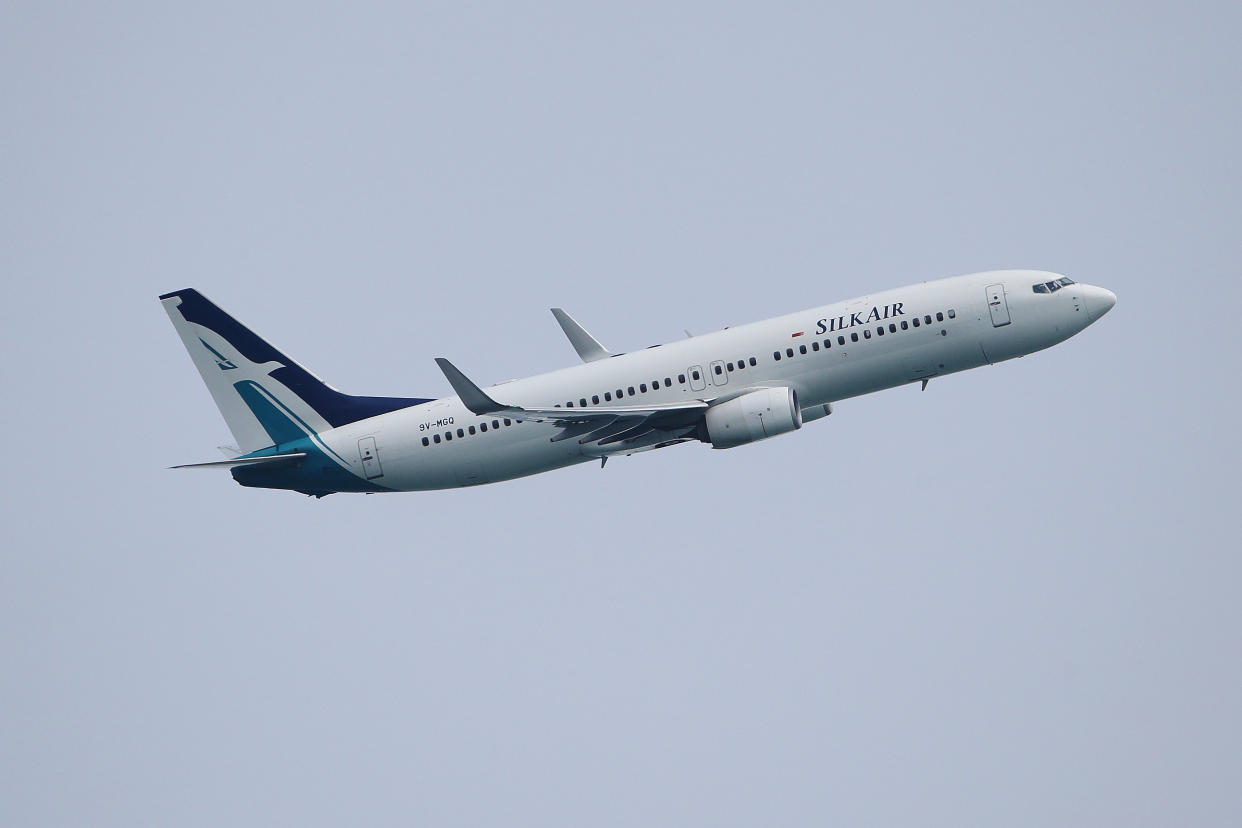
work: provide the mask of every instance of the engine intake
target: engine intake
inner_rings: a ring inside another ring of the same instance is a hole
[[[798,404],[796,391],[789,387],[773,387],[749,392],[726,402],[710,407],[705,414],[703,442],[708,442],[716,449],[731,448],[799,429],[802,425],[802,416]]]

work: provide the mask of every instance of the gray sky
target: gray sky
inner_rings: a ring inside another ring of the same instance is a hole
[[[6,5],[0,13],[0,256],[9,470],[0,507],[0,823],[7,825],[419,824],[424,825],[1236,825],[1242,818],[1242,570],[1237,547],[1239,170],[1242,12],[1226,4],[746,5],[369,5]],[[848,402],[797,434],[722,453],[694,445],[467,491],[324,499],[241,489],[223,474],[167,471],[169,464],[213,459],[230,436],[154,297],[194,285],[328,381],[352,393],[441,396],[449,392],[431,357],[445,355],[482,383],[549,370],[577,359],[546,308],[562,304],[611,349],[626,350],[910,282],[1000,267],[1047,267],[1116,291],[1118,308],[1076,339],[1023,360]]]

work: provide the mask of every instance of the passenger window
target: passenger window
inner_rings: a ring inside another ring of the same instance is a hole
[[[943,322],[944,320],[944,316],[942,312],[937,312],[936,317],[937,321],[939,322]]]
[[[795,355],[792,348],[787,348],[786,351],[786,355],[791,358]]]
[[[631,397],[635,395],[635,389],[633,386],[629,386],[628,389],[628,393]]]
[[[929,325],[932,324],[932,319],[930,315],[925,315],[924,320],[925,324]]]
[[[476,426],[472,425],[468,427],[468,432],[471,436],[476,434]]]
[[[773,358],[776,362],[781,360],[781,355],[779,351],[774,351],[773,354]]]
[[[852,342],[858,342],[859,340],[858,334],[856,332],[852,332],[850,336]]]
[[[684,374],[679,374],[678,377],[678,381],[681,385],[686,383],[686,378]]]
[[[570,408],[574,408],[574,403],[571,401],[566,403],[566,407]]]
[[[902,330],[908,330],[908,323],[905,319],[900,322],[900,326]]]
[[[621,389],[616,389],[615,394],[617,399],[620,399],[624,397],[623,390]]]
[[[484,422],[480,424],[480,430],[485,434],[488,430],[488,423]]]
[[[453,438],[451,431],[450,432],[446,432],[444,436],[446,441],[451,441]]]
[[[587,402],[585,398],[580,398],[579,403],[579,407],[585,408],[587,406]]]
[[[441,443],[441,437],[438,433],[433,435],[433,439],[434,443],[438,444]]]
[[[664,380],[665,387],[667,388],[671,387],[672,383],[671,378],[666,377]]]
[[[879,326],[878,328],[877,326],[876,332],[878,336],[882,336],[885,334],[885,330],[883,326]]]
[[[831,339],[829,338],[830,339],[825,339],[823,342],[823,347],[828,350],[831,346]]]
[[[505,417],[503,421],[505,426],[510,426],[512,423],[510,419]]]
[[[954,319],[956,314],[954,309],[949,309],[947,313],[949,319]]]
[[[752,356],[752,357],[749,358],[749,364],[752,368],[753,367],[757,366],[757,362],[756,358]]]
[[[913,326],[914,328],[918,328],[920,325],[920,321],[917,317],[912,320]]]
[[[646,393],[648,389],[645,383],[641,383],[639,388],[641,393]]]
[[[813,341],[812,344],[812,350],[816,352],[820,351],[820,345],[818,341]]]
[[[428,446],[430,443],[429,438],[428,438],[424,436],[421,441],[423,446]]]
[[[605,401],[612,401],[612,399],[611,392],[605,392],[604,397]]]
[[[740,358],[737,362],[737,367],[739,371],[745,368],[745,360]]]
[[[498,420],[493,420],[491,424],[493,429],[498,429],[500,428],[500,424]]]
[[[897,329],[895,324],[891,323],[890,322],[889,329],[889,333],[895,333]]]
[[[734,365],[731,361],[727,363],[727,370],[731,372],[734,370]]]
[[[865,339],[870,339],[871,337],[871,330],[869,329],[864,329],[863,334]]]
[[[838,344],[842,346],[846,345],[845,344],[845,338],[842,334],[841,336],[838,336]]]
[[[457,437],[461,438],[465,436],[464,429],[459,427],[456,431],[457,435]]]
[[[700,372],[699,370],[695,370],[693,371],[692,372],[692,376],[693,380],[697,380],[696,381],[700,379]]]
[[[799,346],[799,350],[800,354],[804,355],[807,354],[807,348],[805,344]]]
[[[714,371],[716,375],[722,375],[723,373],[722,368],[720,365],[716,365],[715,367],[714,365]]]

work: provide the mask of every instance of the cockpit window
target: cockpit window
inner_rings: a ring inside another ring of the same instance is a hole
[[[1073,280],[1067,277],[1063,277],[1056,280],[1050,281],[1045,283],[1033,285],[1032,288],[1035,293],[1042,294],[1047,294],[1055,292],[1059,290],[1063,287],[1075,284]]]

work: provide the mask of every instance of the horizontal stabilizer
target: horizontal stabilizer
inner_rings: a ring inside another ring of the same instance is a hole
[[[271,464],[304,458],[308,455],[304,452],[296,452],[258,457],[241,457],[230,460],[178,465],[169,468],[178,469],[193,468],[202,469],[215,468],[222,469],[243,466],[251,466],[263,464]]]

